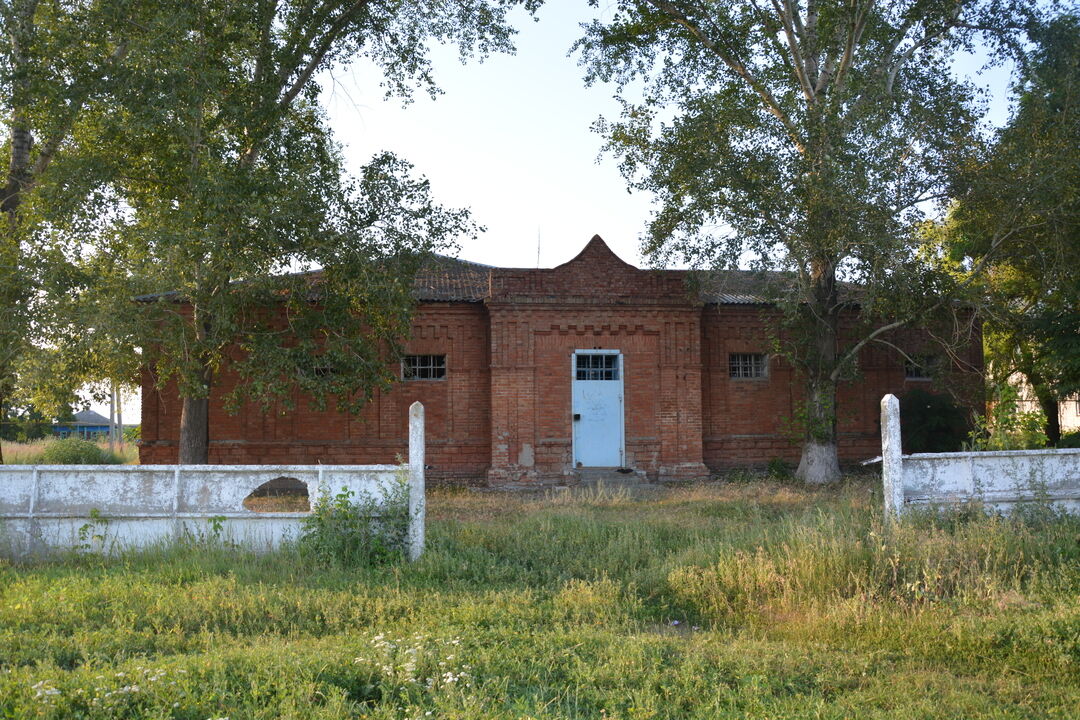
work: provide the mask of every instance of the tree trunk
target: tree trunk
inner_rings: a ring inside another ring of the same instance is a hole
[[[826,378],[821,380],[811,379],[807,384],[806,426],[804,444],[799,465],[796,471],[796,477],[807,484],[822,484],[836,481],[840,479],[835,409],[836,383]]]
[[[1046,380],[1041,373],[1036,370],[1034,361],[1028,355],[1024,360],[1023,366],[1019,368],[1021,372],[1026,378],[1031,390],[1046,418],[1044,429],[1049,447],[1057,447],[1060,442],[1061,431],[1060,424],[1060,411],[1057,397],[1050,391]]]
[[[202,377],[205,394],[197,397],[185,396],[182,400],[178,460],[179,464],[208,464],[209,440],[209,399],[212,377],[212,371],[207,367],[203,369]]]
[[[23,191],[29,180],[29,166],[30,154],[33,142],[32,134],[21,114],[17,113],[13,116],[10,134],[11,150],[8,171],[0,209],[9,219],[9,224],[14,225],[14,218],[19,207]]]
[[[818,259],[811,264],[809,300],[801,309],[808,338],[805,368],[807,381],[804,446],[795,477],[808,484],[820,484],[838,481],[840,477],[837,441],[836,414],[836,400],[837,330],[839,326],[839,307],[836,289],[836,269],[834,263],[826,259]]]
[[[0,209],[8,218],[11,231],[15,230],[18,209],[30,177],[30,159],[33,141],[28,109],[29,97],[29,49],[34,41],[37,0],[30,0],[12,5],[9,12],[13,27],[9,28],[11,74],[14,81],[11,100],[13,108],[7,126],[10,133],[10,156]]]
[[[12,108],[7,124],[10,153],[6,176],[0,189],[0,213],[6,221],[0,231],[0,310],[3,316],[0,320],[0,386],[9,391],[14,377],[13,366],[25,334],[24,306],[26,302],[25,278],[21,274],[23,263],[21,246],[19,209],[23,194],[30,178],[30,159],[34,140],[26,108],[29,83],[27,70],[28,60],[28,48],[32,45],[35,28],[34,19],[38,0],[30,0],[11,5],[9,17],[12,27],[5,29],[10,41],[9,70],[14,81],[10,100]],[[0,464],[3,464],[3,455],[0,449]]]
[[[1036,390],[1035,393],[1040,406],[1046,417],[1046,422],[1044,428],[1047,439],[1047,447],[1057,447],[1060,443],[1061,436],[1060,417],[1060,408],[1057,399],[1050,393],[1043,391]]]

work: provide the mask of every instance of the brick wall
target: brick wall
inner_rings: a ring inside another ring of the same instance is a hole
[[[544,304],[528,305],[492,305],[492,469],[489,478],[494,482],[562,479],[573,472],[572,357],[576,350],[619,350],[623,357],[623,386],[625,465],[645,471],[651,478],[701,474],[701,462],[699,330],[699,310],[692,308],[570,308]]]
[[[800,389],[790,365],[778,357],[769,357],[766,378],[733,379],[729,377],[728,357],[730,353],[771,353],[773,332],[770,328],[774,315],[765,307],[753,305],[722,305],[704,307],[702,326],[703,460],[712,470],[750,464],[762,465],[774,458],[797,462],[801,446],[791,438],[797,431],[793,423],[793,415]]]
[[[729,376],[728,357],[730,353],[770,353],[776,337],[779,313],[766,306],[744,305],[709,306],[703,310],[703,367],[702,376],[704,461],[712,470],[744,465],[763,465],[775,458],[795,464],[801,453],[801,431],[796,419],[804,397],[804,381],[785,358],[770,356],[768,377],[759,379],[734,379]],[[961,405],[982,410],[982,366],[981,337],[977,325],[969,341],[963,344],[951,361],[924,329],[902,329],[883,335],[882,342],[869,344],[860,352],[855,376],[839,382],[837,404],[839,456],[842,462],[853,462],[881,455],[879,402],[887,392],[901,396],[912,388],[951,393]],[[943,357],[948,369],[935,381],[905,379],[904,356],[898,348],[913,356],[927,354]],[[841,324],[841,336],[848,342],[854,333],[851,319]]]
[[[800,452],[800,429],[795,419],[803,397],[803,381],[785,360],[771,356],[766,378],[732,379],[727,361],[730,353],[770,353],[777,324],[777,311],[761,305],[704,304],[687,290],[682,272],[639,270],[617,258],[600,239],[595,237],[574,260],[552,269],[471,269],[484,279],[485,302],[424,302],[417,307],[407,353],[446,355],[446,379],[400,382],[389,393],[379,394],[356,416],[316,409],[299,397],[292,412],[263,412],[252,406],[233,416],[224,412],[219,399],[233,382],[227,373],[220,377],[211,402],[211,463],[390,463],[406,452],[408,406],[417,399],[426,405],[429,475],[432,479],[490,483],[565,480],[575,471],[572,410],[572,356],[576,350],[618,350],[623,357],[624,462],[654,479],[696,479],[713,470],[742,465],[763,465],[775,458],[796,462]],[[883,394],[930,387],[930,382],[905,380],[903,356],[893,348],[940,354],[923,330],[900,330],[862,351],[857,375],[839,385],[838,424],[841,460],[852,461],[879,455],[878,403]],[[170,463],[176,460],[180,405],[174,389],[156,390],[148,371],[143,378],[142,463]],[[949,372],[935,389],[949,389],[971,407],[980,407],[982,384],[975,373]],[[981,371],[981,341],[975,336],[954,359]],[[850,321],[841,328],[842,334],[853,334]]]
[[[257,406],[244,407],[238,414],[225,413],[220,400],[234,382],[227,372],[218,378],[212,398],[210,424],[210,462],[226,464],[368,464],[391,463],[407,454],[408,405],[419,399],[426,408],[428,476],[433,480],[475,481],[483,477],[490,464],[490,378],[488,368],[488,325],[486,308],[480,303],[423,303],[418,307],[413,320],[413,334],[405,349],[410,354],[446,354],[447,371],[445,380],[400,382],[390,393],[380,393],[356,416],[340,413],[330,404],[321,412],[303,397],[296,397],[294,410],[262,412]],[[176,463],[179,431],[180,402],[174,388],[154,389],[150,372],[143,372],[143,442],[140,448],[140,463]]]
[[[621,260],[598,238],[594,238],[576,258],[552,270],[498,269],[492,272],[492,293],[488,303],[491,325],[492,418],[491,482],[563,479],[575,471],[573,449],[572,356],[576,350],[619,350],[623,357],[624,465],[646,472],[651,479],[701,478],[707,474],[701,455],[700,302],[689,297],[680,272],[639,270]]]

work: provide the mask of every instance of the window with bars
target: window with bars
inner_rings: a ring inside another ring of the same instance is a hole
[[[576,380],[619,380],[619,356],[615,354],[576,354],[575,359]]]
[[[932,372],[936,367],[938,363],[938,358],[930,355],[915,355],[905,359],[904,366],[905,379],[910,380],[932,380]]]
[[[763,378],[767,377],[768,362],[767,355],[760,353],[729,353],[729,377],[735,379],[744,379]]]
[[[406,355],[402,360],[402,380],[440,380],[446,377],[446,355]]]

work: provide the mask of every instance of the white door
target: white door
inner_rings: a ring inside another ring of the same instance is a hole
[[[618,351],[580,350],[573,355],[572,396],[574,462],[576,466],[591,467],[621,467],[623,463],[623,438],[624,428],[623,405],[623,369],[622,357]]]

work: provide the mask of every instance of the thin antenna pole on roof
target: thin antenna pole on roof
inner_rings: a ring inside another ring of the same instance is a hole
[[[539,268],[540,260],[540,255],[541,229],[538,224],[537,237],[537,249],[536,268]]]

